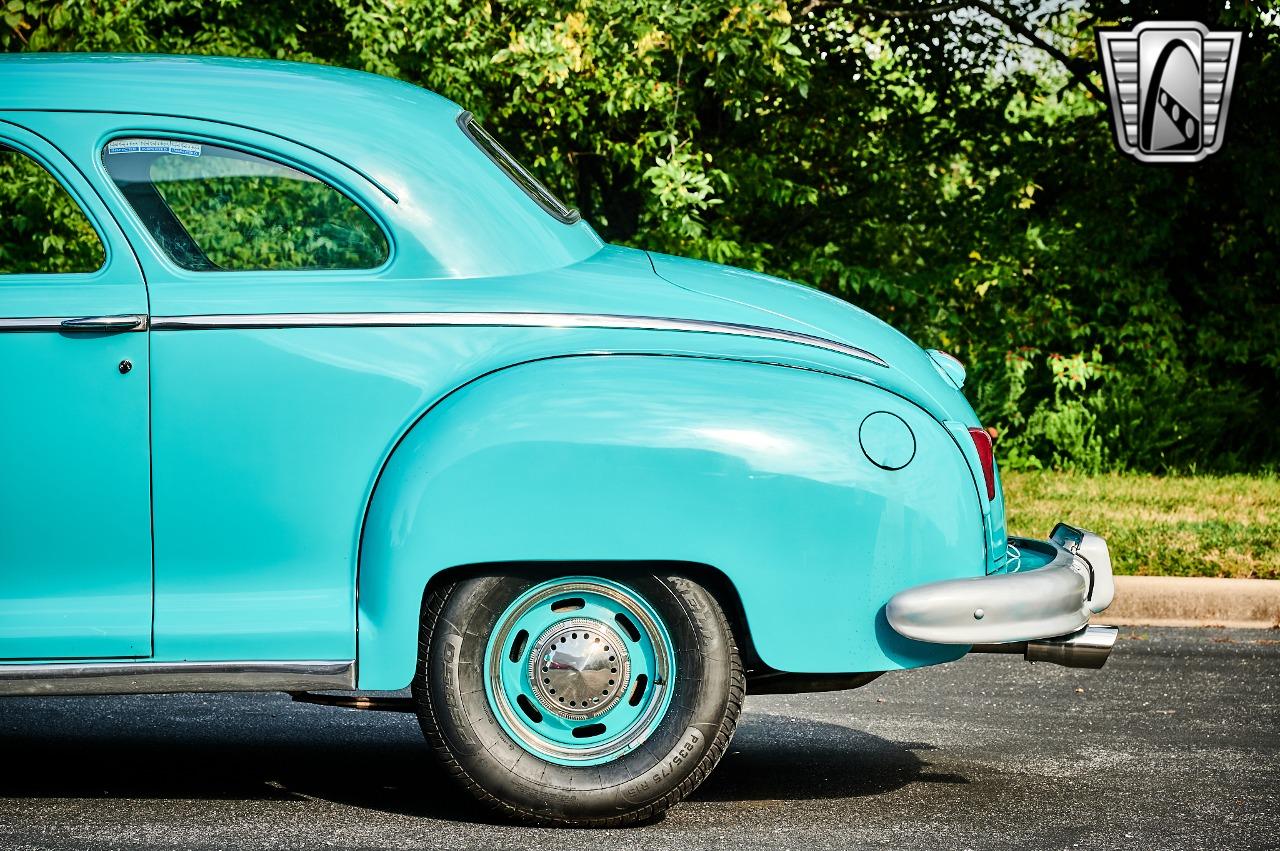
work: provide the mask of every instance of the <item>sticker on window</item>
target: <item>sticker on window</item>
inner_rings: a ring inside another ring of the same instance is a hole
[[[115,140],[109,143],[106,148],[107,154],[147,153],[171,154],[192,157],[200,157],[202,146],[197,143],[191,143],[168,139],[149,139],[135,138]]]

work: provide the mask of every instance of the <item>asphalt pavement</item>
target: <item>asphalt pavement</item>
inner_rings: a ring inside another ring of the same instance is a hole
[[[1013,656],[974,656],[938,668],[887,675],[860,690],[825,694],[751,697],[729,755],[694,796],[653,825],[614,832],[528,829],[493,822],[435,773],[413,716],[294,704],[284,694],[2,699],[0,708],[0,848],[163,848],[204,849],[437,848],[658,849],[668,848],[1141,849],[1280,848],[1280,631],[1126,628],[1106,669],[1094,672],[1028,664]]]

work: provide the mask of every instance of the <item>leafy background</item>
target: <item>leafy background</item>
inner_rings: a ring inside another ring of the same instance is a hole
[[[1006,469],[1139,470],[1157,472],[1274,471],[1280,458],[1277,251],[1280,246],[1280,14],[1256,2],[1037,0],[920,3],[900,0],[894,9],[816,0],[508,0],[257,0],[1,0],[0,50],[90,50],[248,55],[331,63],[391,75],[434,89],[473,110],[507,145],[612,241],[745,266],[808,283],[880,314],[924,345],[950,350],[969,365],[968,391],[984,421],[999,431],[998,450]],[[1094,31],[1156,17],[1193,20],[1246,32],[1222,151],[1195,166],[1152,167],[1131,162],[1115,150],[1098,72]],[[0,252],[63,251],[62,245],[0,236]]]

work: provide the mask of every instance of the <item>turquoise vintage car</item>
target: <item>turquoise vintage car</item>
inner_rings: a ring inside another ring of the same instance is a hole
[[[692,791],[726,751],[745,694],[853,688],[883,673],[955,660],[977,648],[1096,668],[1107,658],[1115,630],[1087,624],[1113,597],[1108,548],[1098,536],[1063,524],[1045,541],[1009,539],[991,441],[961,392],[965,368],[945,353],[924,350],[868,313],[811,289],[751,272],[607,244],[455,103],[404,83],[346,70],[277,62],[200,58],[35,55],[0,58],[0,163],[12,176],[1,212],[0,344],[5,373],[0,439],[0,694],[85,694],[261,690],[349,706],[392,706],[396,698],[367,693],[412,688],[412,705],[442,767],[482,800],[515,819],[552,824],[621,824],[653,817]]]

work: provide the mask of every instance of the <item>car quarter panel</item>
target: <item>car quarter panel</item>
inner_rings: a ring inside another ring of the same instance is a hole
[[[433,327],[236,329],[152,332],[153,472],[155,547],[155,654],[157,659],[355,658],[357,565],[377,557],[377,523],[366,526],[363,555],[359,554],[361,525],[378,474],[396,446],[422,414],[461,387],[459,398],[476,396],[476,376],[507,371],[513,365],[590,352],[650,355],[654,370],[674,369],[688,362],[752,361],[767,357],[792,366],[760,373],[745,398],[733,389],[702,387],[696,396],[707,417],[716,405],[724,406],[715,427],[729,429],[744,407],[790,399],[790,379],[821,377],[833,388],[854,387],[912,409],[898,397],[859,381],[822,375],[800,346],[712,335],[577,328]],[[978,548],[976,557],[938,555],[949,571],[924,577],[968,575],[968,565],[981,563],[981,528],[976,491],[954,442],[949,444],[957,511],[940,507],[936,521]],[[392,614],[416,620],[422,588],[435,570],[494,557],[476,541],[460,540],[431,564],[385,561],[372,575],[396,581],[395,595],[418,585]],[[381,664],[398,677],[397,661],[412,660],[415,643],[411,627],[404,647],[393,647],[394,639],[369,644],[372,635],[397,636],[361,580],[361,652],[362,688],[389,678],[370,678]],[[378,488],[384,512],[403,486],[405,453],[430,433],[435,446],[470,435],[476,430],[438,431],[434,412],[423,419],[400,445]],[[619,374],[607,401],[593,398],[594,386],[561,387],[549,400],[618,406],[630,397],[643,404],[647,386],[630,387]],[[537,488],[524,471],[514,467],[504,473],[507,493]],[[415,519],[417,530],[454,536],[470,540],[474,533]],[[781,508],[762,515],[779,536],[795,518]],[[643,558],[689,559],[683,548],[667,552],[655,539]],[[564,558],[601,558],[600,550],[566,556],[576,531],[564,526]],[[683,468],[674,464],[660,470],[674,490],[682,486]],[[857,452],[857,422],[847,423],[842,452]],[[797,427],[820,410],[812,404],[789,415]],[[713,515],[706,515],[708,539],[727,530]],[[513,537],[502,557],[523,559]],[[557,389],[534,382],[525,394]],[[832,400],[843,422],[854,415]],[[621,548],[610,558],[642,557]],[[805,546],[806,535],[796,531],[793,546]],[[578,440],[569,430],[561,448]],[[826,511],[820,502],[802,511]],[[598,463],[588,451],[580,462]],[[567,476],[578,461],[565,460]],[[731,576],[732,565],[714,565]],[[968,553],[963,543],[949,552]]]
[[[375,490],[364,531],[359,584],[359,675],[361,688],[400,688],[410,680],[415,662],[415,638],[423,587],[446,568],[512,562],[678,561],[712,566],[726,574],[741,598],[752,639],[764,663],[784,671],[843,672],[911,667],[956,659],[966,648],[923,645],[899,637],[884,621],[883,604],[899,590],[945,577],[982,575],[984,563],[982,521],[966,463],[946,429],[906,400],[861,382],[785,367],[693,358],[611,355],[547,359],[496,372],[465,385],[434,406],[397,446]],[[893,472],[875,465],[859,447],[859,427],[869,413],[890,412],[909,424],[917,444],[909,465]]]

